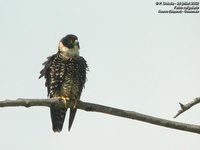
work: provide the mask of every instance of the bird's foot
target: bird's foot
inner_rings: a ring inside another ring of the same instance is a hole
[[[56,98],[60,101],[63,101],[64,103],[65,108],[67,108],[67,103],[68,105],[69,98],[65,96],[60,96]]]

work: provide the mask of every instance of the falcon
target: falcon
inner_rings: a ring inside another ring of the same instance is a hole
[[[72,125],[77,111],[77,104],[79,100],[86,81],[86,72],[88,71],[88,67],[87,63],[85,59],[79,55],[79,50],[80,48],[77,36],[70,34],[61,39],[58,45],[58,52],[51,56],[47,57],[47,61],[43,63],[44,67],[40,72],[39,78],[44,77],[46,80],[45,85],[47,88],[47,92],[49,97],[62,101],[64,101],[65,107],[61,108],[50,107],[50,111],[52,124],[52,128],[54,132],[60,132],[62,129],[69,102],[73,101],[74,106],[70,110],[69,118],[68,131],[70,131]]]

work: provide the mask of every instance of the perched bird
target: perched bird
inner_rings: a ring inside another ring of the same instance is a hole
[[[69,101],[73,101],[74,102],[74,106],[70,110],[68,129],[70,131],[77,109],[77,103],[80,99],[81,93],[86,81],[86,73],[88,69],[88,67],[87,63],[85,59],[79,55],[79,50],[80,48],[77,36],[70,34],[62,38],[59,43],[58,47],[58,51],[57,53],[53,55],[48,57],[46,62],[43,63],[44,67],[40,72],[40,74],[39,78],[43,77],[44,76],[46,80],[45,85],[47,88],[48,95],[50,98],[54,98],[59,100],[63,100],[66,106],[65,108],[58,108],[52,107],[50,108],[52,124],[52,128],[54,132],[59,132],[62,130],[65,117],[67,110],[67,105]]]

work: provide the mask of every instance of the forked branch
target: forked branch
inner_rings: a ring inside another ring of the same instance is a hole
[[[78,104],[78,109],[81,109],[86,111],[90,111],[99,112],[116,116],[118,116],[135,120],[143,121],[144,122],[169,128],[171,128],[186,131],[200,134],[200,126],[191,124],[189,124],[178,122],[168,120],[143,114],[133,111],[124,110],[106,106],[101,105],[97,104],[89,103],[81,101],[79,101]],[[0,101],[0,107],[24,106],[25,107],[37,106],[58,107],[63,107],[64,105],[65,104],[61,101],[60,101],[53,99],[28,99],[20,98],[16,100],[8,100]],[[69,107],[73,107],[73,104],[69,104]]]
[[[200,103],[200,97],[199,97],[197,98],[196,98],[192,101],[186,104],[179,103],[179,104],[181,108],[178,112],[174,117],[175,118],[179,116],[181,114],[189,109],[193,106],[199,103]]]

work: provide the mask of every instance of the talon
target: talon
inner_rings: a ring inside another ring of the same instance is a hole
[[[64,105],[66,109],[67,107],[67,103],[69,100],[69,98],[68,97],[60,96],[58,97],[57,98],[57,99],[64,102]]]

